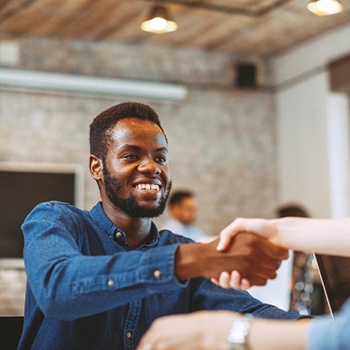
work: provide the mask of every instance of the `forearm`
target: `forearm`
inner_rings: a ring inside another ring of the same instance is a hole
[[[247,340],[250,350],[258,350],[262,349],[277,350],[304,350],[306,347],[306,333],[310,320],[300,320],[295,322],[285,321],[274,321],[254,319],[251,323],[251,328]]]
[[[221,350],[229,350],[228,336],[231,328],[235,321],[243,316],[234,312],[224,311],[200,311],[185,315],[176,315],[164,317],[157,319],[143,337],[137,349],[142,349],[147,346],[155,349],[159,348],[173,350],[187,349],[192,350],[199,350],[197,349],[210,350],[214,349]],[[251,322],[250,330],[247,335],[246,340],[249,350],[259,350],[263,349],[274,350],[301,350],[305,349],[308,321],[272,321],[262,320],[254,318]]]
[[[175,270],[175,276],[181,281],[187,280],[187,279],[199,277],[203,277],[205,273],[202,263],[205,252],[206,246],[200,243],[194,243],[192,244],[185,244],[178,246],[176,251],[174,268]]]
[[[330,219],[313,219],[288,217],[274,220],[275,225],[280,239],[283,246],[290,249],[323,254],[346,256],[350,256],[350,219],[340,219],[336,220]]]

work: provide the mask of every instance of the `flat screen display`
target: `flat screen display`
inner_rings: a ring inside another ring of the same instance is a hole
[[[45,201],[54,200],[64,201],[72,204],[76,204],[75,191],[75,181],[76,173],[58,172],[28,171],[0,170],[0,258],[23,258],[23,235],[21,230],[21,226],[25,218],[34,207],[38,204]]]
[[[325,293],[329,306],[332,315],[333,314],[338,311],[345,302],[350,296],[350,258],[315,254],[316,259],[319,270]]]

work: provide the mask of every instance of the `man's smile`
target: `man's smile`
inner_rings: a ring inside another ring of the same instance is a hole
[[[160,186],[156,184],[152,184],[143,183],[135,185],[135,188],[141,191],[147,191],[158,192],[160,190]]]

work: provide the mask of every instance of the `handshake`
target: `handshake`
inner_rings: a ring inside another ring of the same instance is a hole
[[[179,280],[183,280],[200,276],[209,278],[215,283],[225,288],[237,288],[246,289],[253,285],[260,286],[265,285],[268,279],[274,279],[282,261],[288,258],[289,254],[281,239],[275,226],[276,220],[252,219],[243,219],[239,218],[234,221],[221,232],[218,238],[209,243],[186,244],[179,246],[176,256],[175,267],[175,273]]]

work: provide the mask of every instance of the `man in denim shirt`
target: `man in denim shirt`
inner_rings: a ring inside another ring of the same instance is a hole
[[[97,182],[102,200],[89,211],[81,210],[66,203],[49,202],[38,205],[29,215],[22,226],[25,240],[24,257],[28,280],[26,296],[24,326],[19,349],[135,349],[141,337],[155,319],[161,316],[211,309],[218,310],[223,309],[252,314],[264,318],[295,319],[299,316],[259,302],[244,291],[224,289],[210,282],[209,278],[218,278],[221,272],[237,270],[253,284],[264,285],[268,278],[273,278],[281,260],[287,257],[288,252],[252,234],[237,235],[231,247],[224,253],[216,251],[218,239],[206,244],[194,243],[189,239],[166,230],[159,232],[151,219],[163,213],[171,187],[168,159],[167,140],[155,111],[146,105],[130,102],[111,107],[96,117],[90,127],[90,173]]]

